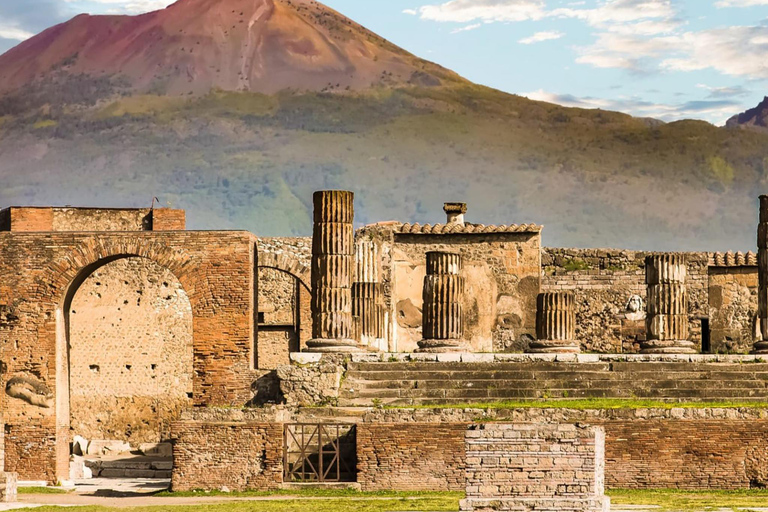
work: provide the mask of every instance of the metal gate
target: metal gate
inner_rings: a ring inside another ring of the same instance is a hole
[[[354,482],[356,478],[355,470],[356,464],[356,451],[355,426],[351,424],[286,424],[284,432],[284,482]]]

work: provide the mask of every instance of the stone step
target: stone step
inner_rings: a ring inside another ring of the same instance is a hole
[[[173,465],[172,459],[168,458],[158,458],[139,456],[134,457],[97,459],[87,458],[83,461],[86,467],[90,469],[93,477],[110,478],[156,478],[161,479],[170,478]]]
[[[360,389],[375,390],[398,389],[461,389],[490,388],[518,388],[523,389],[601,387],[615,384],[615,382],[602,379],[582,379],[578,378],[566,379],[543,378],[539,379],[508,379],[504,378],[488,379],[454,379],[432,380],[421,379],[389,381],[369,380],[363,380],[356,378],[348,378],[343,385],[343,389]],[[713,389],[730,388],[768,389],[768,381],[751,380],[680,379],[670,378],[662,380],[632,380],[630,388],[652,389],[681,388]]]
[[[768,373],[768,363],[754,363],[750,362],[738,363],[716,362],[707,363],[695,362],[631,362],[619,361],[587,363],[557,362],[540,361],[528,362],[482,362],[478,363],[450,362],[352,362],[348,363],[348,371],[419,371],[423,370],[438,371],[481,371],[490,369],[503,371],[508,370],[560,371],[567,369],[581,371],[648,371],[657,372],[661,370],[666,372],[673,371],[747,371]]]

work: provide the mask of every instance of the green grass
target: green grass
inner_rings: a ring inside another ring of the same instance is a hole
[[[560,409],[590,410],[595,409],[664,409],[683,408],[688,409],[711,408],[727,408],[768,409],[768,402],[669,402],[653,400],[629,399],[544,399],[540,400],[518,401],[505,401],[482,403],[468,403],[443,405],[437,404],[398,406],[385,406],[386,409],[523,409],[547,409],[551,408]]]
[[[612,490],[605,493],[611,497],[612,505],[655,505],[660,507],[659,512],[697,512],[727,508],[737,508],[764,507],[768,506],[768,490],[698,491],[684,491],[673,489],[642,491],[634,490]]]
[[[55,487],[19,487],[17,490],[18,494],[66,494],[70,491]]]
[[[298,497],[347,498],[385,498],[400,499],[416,497],[422,499],[462,499],[465,493],[459,492],[415,491],[369,491],[363,492],[352,489],[342,489],[302,488],[293,490],[283,490],[261,491],[257,490],[226,492],[215,490],[207,491],[199,490],[175,492],[167,491],[161,492],[153,495],[160,497],[191,497],[212,496],[235,497],[262,497],[275,496]]]
[[[96,506],[77,507],[77,512],[104,512],[109,510],[153,512],[158,511],[191,512],[305,512],[309,509],[313,512],[387,512],[396,510],[419,511],[432,511],[437,512],[458,510],[458,498],[451,496],[446,497],[426,498],[373,499],[369,498],[335,498],[314,500],[310,502],[306,500],[281,500],[250,502],[232,502],[216,504],[160,506],[121,508],[95,507]],[[57,512],[62,509],[55,507],[41,507],[34,510],[41,512]]]

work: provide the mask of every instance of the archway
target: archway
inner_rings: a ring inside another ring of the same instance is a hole
[[[147,258],[131,256],[119,256],[99,261],[81,271],[69,289],[63,307],[67,344],[67,363],[69,383],[68,417],[72,434],[81,436],[90,442],[94,440],[121,441],[137,447],[143,443],[157,443],[167,439],[171,421],[177,418],[182,410],[192,405],[193,352],[192,333],[192,310],[189,298],[178,278],[170,270]]]

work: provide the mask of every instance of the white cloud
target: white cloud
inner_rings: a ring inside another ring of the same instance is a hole
[[[538,32],[526,38],[524,38],[518,41],[521,45],[522,44],[528,45],[536,43],[550,40],[554,40],[562,38],[565,34],[561,32],[555,31],[541,31],[543,32]]]
[[[636,35],[607,32],[597,34],[597,39],[592,45],[577,48],[579,56],[575,61],[582,64],[587,64],[600,68],[621,68],[636,71],[644,71],[650,66],[653,59],[661,57],[674,49],[677,42],[674,37],[663,37],[649,38]]]
[[[579,97],[571,95],[561,95],[541,90],[520,94],[534,100],[558,104],[569,107],[592,109],[598,108],[607,110],[624,112],[639,117],[648,117],[662,120],[668,122],[692,118],[706,119],[716,124],[722,124],[733,115],[743,110],[744,106],[733,100],[696,100],[677,104],[657,103],[640,100],[636,98],[623,98],[613,99],[589,97]]]
[[[404,9],[402,12],[405,14],[413,15],[417,15],[418,13],[418,11],[414,9]]]
[[[768,5],[768,0],[721,0],[717,2],[716,1],[715,6],[719,8],[736,7],[748,7],[755,6]]]
[[[737,26],[684,33],[679,38],[679,55],[665,59],[659,65],[664,69],[678,71],[694,71],[708,69],[713,69],[725,75],[740,76],[761,79],[768,79],[768,26],[760,26],[748,27]]]
[[[536,20],[543,18],[545,14],[545,0],[452,0],[441,4],[427,5],[418,8],[418,14],[422,19],[441,22],[454,22],[465,23],[474,21],[497,22]]]
[[[104,11],[110,13],[137,14],[162,9],[173,3],[176,0],[89,0],[88,3],[109,6]],[[63,0],[67,3],[72,4],[75,9],[82,10],[86,7],[78,8],[78,4],[85,4],[84,0]]]
[[[35,35],[32,33],[17,27],[18,26],[8,26],[0,24],[0,38],[21,41],[25,40]]]
[[[481,27],[483,25],[480,23],[476,23],[478,24],[473,24],[453,30],[451,33],[453,34],[474,30]]]

